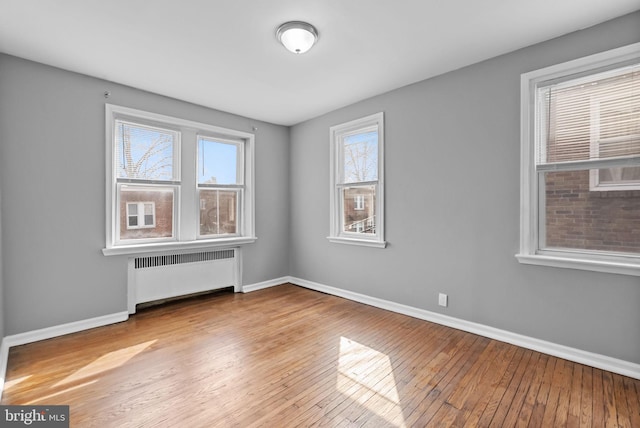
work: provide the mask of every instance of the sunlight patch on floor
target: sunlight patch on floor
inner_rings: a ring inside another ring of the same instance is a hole
[[[52,398],[60,395],[68,393],[75,390],[80,389],[95,383],[99,381],[97,379],[88,382],[77,385],[72,386],[51,394],[45,396],[41,396],[35,399],[23,404],[27,405],[37,405],[46,402]]]
[[[141,353],[157,341],[153,340],[114,351],[106,354],[102,356],[53,385],[53,388],[77,381],[114,369],[123,365],[132,358]]]
[[[341,336],[337,383],[337,390],[393,425],[400,427],[406,427],[390,359],[387,355],[350,339]]]
[[[10,381],[6,381],[4,384],[4,390],[7,391],[10,389],[14,386],[32,377],[32,375],[27,375]]]

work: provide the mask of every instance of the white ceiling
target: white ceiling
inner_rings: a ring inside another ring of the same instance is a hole
[[[0,51],[9,54],[244,116],[279,124],[292,125],[366,98],[501,54],[624,15],[640,8],[639,0],[226,0],[0,0]],[[290,54],[276,40],[274,34],[278,25],[289,20],[304,20],[317,27],[320,40],[311,51],[302,55]]]

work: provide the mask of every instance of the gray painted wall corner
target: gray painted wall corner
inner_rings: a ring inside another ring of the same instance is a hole
[[[535,338],[640,364],[640,319],[636,304],[640,301],[640,284],[637,277],[544,267],[520,265],[514,257],[519,248],[520,74],[539,68],[640,41],[640,11],[608,22],[383,94],[294,126],[291,131],[291,276],[443,314]],[[328,127],[380,111],[385,111],[386,238],[390,245],[384,250],[330,244],[326,239],[329,229],[328,178],[329,164]],[[449,308],[437,306],[438,292],[449,294]]]
[[[288,233],[284,221],[288,215],[287,171],[288,131],[285,127],[260,122],[67,71],[6,55],[0,54],[1,77],[0,82],[0,180],[3,202],[2,212],[5,333],[11,335],[127,311],[127,258],[123,256],[104,257],[101,252],[105,244],[105,102],[248,132],[256,126],[256,230],[259,241],[244,248],[243,279],[252,284],[288,274],[288,248],[279,235]],[[106,90],[111,94],[107,100],[104,95]]]

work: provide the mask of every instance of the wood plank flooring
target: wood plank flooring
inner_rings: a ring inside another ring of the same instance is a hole
[[[70,404],[72,427],[357,427],[423,427],[427,426],[460,427],[640,427],[640,381],[475,335],[287,284],[247,294],[212,294],[143,310],[123,323],[11,348],[2,404]]]

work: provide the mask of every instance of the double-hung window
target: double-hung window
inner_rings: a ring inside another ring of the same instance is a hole
[[[180,133],[170,127],[154,125],[140,121],[134,121],[118,118],[113,121],[113,148],[114,190],[115,194],[113,243],[117,245],[134,242],[139,243],[146,243],[163,240],[173,240],[175,236],[177,210],[177,203],[181,181],[180,166]]]
[[[330,206],[330,235],[328,239],[332,242],[370,246],[384,248],[386,244],[384,237],[383,158],[384,151],[383,112],[372,115],[330,128],[331,195]]]
[[[198,195],[200,208],[198,237],[237,235],[240,229],[236,213],[241,210],[239,206],[243,199],[244,190],[243,151],[244,146],[242,141],[203,136],[198,136]]]
[[[157,114],[107,104],[106,109],[107,181],[107,228],[105,254],[121,254],[241,244],[254,241],[253,186],[253,134]]]
[[[640,43],[525,74],[521,78],[522,109],[521,246],[518,258],[523,263],[538,264],[636,275],[640,275]]]

